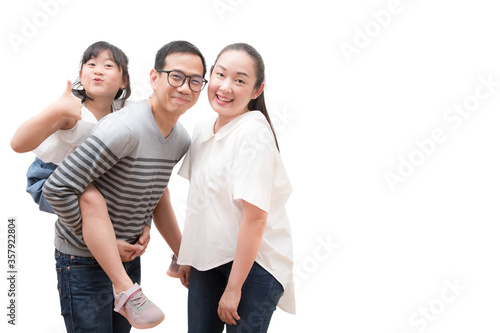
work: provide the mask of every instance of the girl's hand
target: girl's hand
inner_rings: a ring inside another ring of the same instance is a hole
[[[187,288],[189,287],[189,278],[191,266],[187,265],[181,265],[179,269],[179,275],[181,283]]]
[[[76,120],[81,120],[81,113],[82,101],[71,93],[72,87],[71,81],[67,80],[66,88],[61,96],[57,101],[52,104],[52,107],[59,112],[61,116]]]
[[[240,319],[240,317],[237,312],[237,310],[241,297],[241,289],[234,290],[226,288],[220,300],[218,310],[218,314],[221,320],[226,323],[232,325],[236,325],[237,323],[236,321]]]
[[[77,122],[81,118],[81,110],[82,104],[80,99],[71,94],[71,82],[67,81],[66,88],[60,98],[55,102],[51,104],[40,113],[26,121],[18,128],[11,140],[11,146],[14,151],[21,153],[32,151],[51,135],[60,129],[67,130],[73,128]]]

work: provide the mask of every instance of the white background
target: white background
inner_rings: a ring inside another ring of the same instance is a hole
[[[1,3],[1,72],[0,89],[4,119],[1,123],[2,182],[0,235],[2,276],[0,286],[1,332],[64,332],[58,300],[53,254],[53,216],[40,212],[24,191],[26,170],[35,155],[15,154],[8,144],[17,126],[58,98],[65,86],[65,80],[76,78],[82,53],[93,41],[106,40],[125,50],[130,59],[133,99],[146,98],[150,92],[148,77],[157,50],[167,42],[183,38],[200,47],[210,67],[221,48],[230,43],[242,41],[252,44],[263,55],[267,68],[267,101],[275,120],[283,158],[295,190],[287,206],[294,235],[297,306],[296,316],[276,311],[269,332],[379,332],[383,333],[446,332],[498,332],[500,284],[498,228],[500,189],[499,127],[500,84],[500,21],[493,0],[456,1],[404,0],[321,1],[205,0],[179,1],[90,1],[25,0]],[[149,248],[143,258],[143,289],[165,311],[167,319],[151,332],[186,332],[186,289],[176,280],[165,276],[171,252],[154,229]],[[17,261],[18,267],[16,327],[7,324],[7,218],[17,218]],[[170,185],[175,210],[182,226],[188,182],[175,175]],[[180,119],[190,132],[199,118],[212,114],[204,91],[197,105]],[[452,108],[466,104],[472,110],[459,117]],[[385,175],[399,176],[391,188]],[[430,143],[436,130],[440,133],[439,142]],[[492,81],[488,89],[479,78]]]

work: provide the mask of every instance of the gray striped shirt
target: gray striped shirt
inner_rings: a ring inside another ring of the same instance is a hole
[[[82,256],[92,256],[82,238],[81,217],[78,199],[90,182],[96,186],[103,196],[108,207],[109,215],[114,227],[117,239],[122,239],[132,244],[136,242],[145,224],[151,224],[152,214],[168,183],[174,166],[186,152],[190,143],[190,137],[182,125],[177,123],[168,137],[164,138],[157,126],[150,108],[146,101],[131,103],[121,110],[102,119],[88,139],[62,162],[45,184],[43,193],[58,216],[55,227],[55,245],[58,250],[66,254]]]

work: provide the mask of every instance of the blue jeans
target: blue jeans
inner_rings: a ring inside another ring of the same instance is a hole
[[[95,259],[91,257],[83,257],[67,255],[56,250],[55,257],[61,308],[61,313],[64,318],[67,332],[75,333],[79,332],[106,333],[117,332],[115,333],[130,332],[131,326],[122,315],[114,311],[114,295],[111,281]],[[123,263],[126,271],[133,282],[140,283],[140,256],[132,261]]]
[[[26,190],[32,197],[35,202],[39,205],[39,209],[42,211],[54,214],[53,208],[43,195],[42,190],[43,186],[45,182],[50,176],[57,167],[57,165],[52,163],[46,163],[42,162],[38,157],[34,161],[28,169],[27,174],[27,185]]]
[[[220,299],[225,289],[232,266],[232,262],[207,271],[198,271],[192,266],[189,279],[188,304],[188,333],[219,333],[223,331],[225,323],[220,320],[217,311]],[[236,325],[226,325],[227,333],[244,332],[267,332],[272,315],[283,292],[283,286],[269,273],[258,264],[254,263],[248,276],[243,285],[240,303],[238,309],[240,319]]]

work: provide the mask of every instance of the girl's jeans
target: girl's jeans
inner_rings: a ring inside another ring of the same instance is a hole
[[[42,192],[42,189],[45,182],[57,167],[57,165],[50,163],[45,163],[41,161],[37,156],[34,161],[28,169],[27,174],[27,185],[26,190],[32,197],[35,202],[39,205],[39,209],[42,211],[54,214],[53,208],[48,202]]]
[[[192,267],[190,272],[188,298],[188,333],[203,333],[222,332],[225,324],[220,319],[217,312],[219,301],[225,289],[232,266],[232,262],[207,271],[199,271]],[[254,263],[248,276],[243,285],[240,303],[237,311],[240,319],[236,325],[226,325],[227,333],[242,332],[267,332],[271,317],[283,292],[283,286],[269,273],[258,264]]]
[[[115,333],[129,332],[131,327],[127,320],[120,314],[113,311],[114,305],[114,292],[110,280],[94,258],[68,255],[55,250],[55,257],[61,308],[61,313],[64,318],[67,332],[104,333],[117,332]],[[132,261],[123,263],[126,271],[133,282],[140,283],[140,275],[141,271],[140,256]]]

